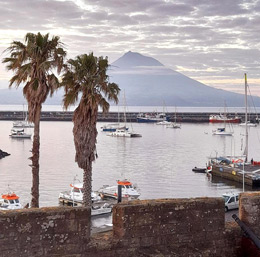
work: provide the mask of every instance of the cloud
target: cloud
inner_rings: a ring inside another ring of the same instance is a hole
[[[210,76],[218,88],[217,78],[224,77],[234,81],[246,71],[255,79],[259,79],[260,44],[259,40],[260,26],[260,0],[178,0],[174,1],[164,0],[77,0],[73,1],[67,0],[0,0],[0,30],[1,34],[0,47],[1,53],[14,40],[23,40],[27,32],[39,32],[59,35],[66,46],[69,58],[93,51],[95,55],[108,56],[111,63],[129,50],[156,58],[167,67],[181,72],[190,77],[206,81]],[[6,79],[10,74],[5,72],[4,65],[0,64],[1,78]]]

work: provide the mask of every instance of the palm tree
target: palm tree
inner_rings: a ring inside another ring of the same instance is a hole
[[[91,207],[92,175],[92,162],[97,158],[96,147],[96,143],[97,131],[96,127],[98,111],[98,107],[101,107],[104,113],[108,111],[110,105],[106,99],[118,102],[119,87],[114,83],[109,83],[108,79],[107,70],[109,66],[107,58],[100,57],[98,58],[93,55],[93,53],[77,56],[76,59],[70,59],[67,64],[65,73],[62,80],[62,83],[65,88],[64,105],[66,110],[70,105],[74,105],[80,97],[79,104],[75,110],[73,116],[74,128],[73,126],[74,142],[76,151],[75,160],[80,168],[84,170],[83,181],[83,206]]]
[[[7,69],[14,71],[14,75],[10,80],[9,87],[24,85],[23,89],[23,93],[27,100],[28,104],[28,120],[34,123],[34,132],[31,162],[32,160],[32,184],[31,193],[32,197],[31,202],[31,207],[39,207],[39,160],[40,138],[40,117],[42,105],[45,101],[48,95],[52,95],[58,87],[59,83],[58,78],[51,72],[56,68],[59,75],[64,64],[64,59],[66,52],[62,49],[63,45],[60,41],[60,37],[54,36],[50,39],[49,34],[43,35],[41,33],[35,34],[31,33],[27,33],[25,37],[25,44],[19,41],[13,41],[10,47],[5,50],[10,53],[10,57],[4,58],[2,62],[7,64]]]

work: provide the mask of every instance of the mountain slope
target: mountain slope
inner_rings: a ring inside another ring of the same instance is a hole
[[[117,83],[123,92],[125,91],[128,105],[157,105],[155,106],[162,105],[163,101],[168,106],[198,106],[196,107],[210,106],[214,107],[224,106],[224,101],[229,106],[237,107],[244,106],[244,95],[239,94],[223,90],[213,88],[205,85],[178,72],[168,69],[156,60],[150,57],[149,58],[136,53],[129,52],[111,64],[110,76],[110,80]],[[255,105],[260,106],[260,98],[256,97],[253,97]]]
[[[239,94],[223,90],[216,89],[205,85],[182,74],[173,70],[167,68],[160,62],[153,58],[144,56],[138,53],[128,52],[111,64],[109,72],[110,81],[118,84],[121,89],[120,105],[124,105],[123,92],[125,92],[127,105],[146,106],[161,106],[164,104],[168,106],[220,107],[224,107],[224,101],[230,107],[239,107],[244,106],[244,95]],[[0,89],[0,104],[22,104],[26,103],[21,89]],[[61,88],[52,98],[48,98],[45,104],[60,105],[62,101],[63,91]],[[252,97],[255,105],[260,106],[260,97]]]

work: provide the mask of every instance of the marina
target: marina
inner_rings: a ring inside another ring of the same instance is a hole
[[[192,172],[192,167],[205,167],[209,156],[213,157],[229,154],[231,150],[241,156],[241,136],[245,129],[237,124],[233,125],[234,133],[232,137],[213,136],[211,132],[217,125],[206,123],[183,123],[181,129],[174,130],[154,124],[136,123],[134,128],[143,136],[135,140],[130,138],[110,137],[99,128],[107,123],[98,122],[97,152],[99,157],[93,164],[93,179],[92,190],[96,191],[105,185],[116,185],[116,181],[120,179],[129,179],[140,192],[140,199],[177,198],[208,196],[220,196],[224,193],[231,190],[242,191],[242,185],[231,181],[227,182],[213,180],[205,174]],[[75,153],[72,130],[73,126],[72,122],[41,121],[40,173],[40,206],[55,206],[59,204],[58,197],[61,191],[68,190],[74,176],[78,174],[78,179],[82,181],[82,171],[74,161]],[[2,176],[0,187],[4,189],[9,184],[19,194],[23,206],[30,201],[31,173],[30,161],[28,159],[31,155],[32,140],[27,139],[15,140],[9,138],[10,129],[13,121],[0,121],[1,141],[1,149],[12,154],[0,160],[0,171]],[[259,126],[250,128],[249,139],[250,148],[249,153],[249,159],[260,160],[260,154],[258,138]],[[55,144],[55,150],[51,147]]]

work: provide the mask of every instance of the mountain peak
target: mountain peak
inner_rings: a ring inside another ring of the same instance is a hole
[[[139,66],[165,66],[155,59],[154,58],[145,56],[136,52],[134,52],[128,51],[128,52],[111,64],[114,66],[116,66],[122,68],[131,68]]]

